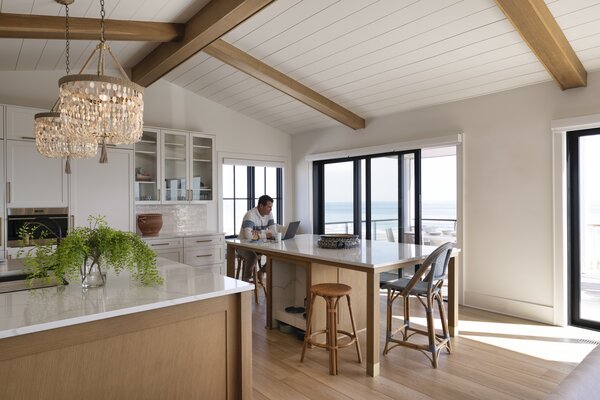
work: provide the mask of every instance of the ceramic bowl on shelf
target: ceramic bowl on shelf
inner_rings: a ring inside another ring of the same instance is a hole
[[[360,244],[360,240],[358,235],[346,234],[322,234],[317,243],[318,247],[328,249],[347,249],[355,247]]]
[[[158,213],[147,213],[143,214],[137,214],[137,224],[143,236],[158,236],[163,224],[162,214]]]

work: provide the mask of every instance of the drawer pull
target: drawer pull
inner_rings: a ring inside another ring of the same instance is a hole
[[[207,257],[211,257],[213,255],[211,254],[207,254],[205,255],[196,255],[197,258]]]
[[[197,240],[194,242],[199,243],[205,243],[212,242],[212,240]]]
[[[151,246],[159,246],[168,245],[171,243],[155,243],[151,244]]]

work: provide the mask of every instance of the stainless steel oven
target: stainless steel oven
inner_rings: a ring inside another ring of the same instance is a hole
[[[68,229],[68,208],[9,208],[7,211],[7,227],[6,231],[7,241],[7,247],[19,247],[20,243],[19,230],[25,226],[40,226],[35,230],[34,235],[31,239],[35,240],[39,240],[45,230],[47,239],[60,239],[66,237]]]

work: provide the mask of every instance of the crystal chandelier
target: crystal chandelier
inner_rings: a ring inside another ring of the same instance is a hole
[[[67,174],[71,174],[70,161],[71,158],[89,158],[94,156],[97,151],[97,142],[94,136],[88,135],[80,137],[68,137],[65,135],[58,110],[58,100],[50,112],[41,113],[35,114],[35,131],[36,147],[39,153],[50,158],[66,158],[65,171]],[[65,6],[66,22],[66,73],[69,74],[69,6],[75,0],[56,0],[57,3]]]
[[[106,144],[131,144],[140,140],[143,132],[143,87],[130,81],[127,75],[106,43],[104,37],[104,0],[100,0],[101,10],[101,30],[100,42],[87,60],[81,71],[82,73],[97,53],[98,59],[97,74],[81,74],[66,76],[59,80],[60,102],[59,106],[61,121],[66,133],[69,138],[84,138],[91,133],[102,146],[101,163],[107,163]],[[123,78],[108,76],[104,75],[104,65],[106,51],[110,55],[118,68]]]

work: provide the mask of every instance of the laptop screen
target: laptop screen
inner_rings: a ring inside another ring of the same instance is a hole
[[[299,226],[300,222],[301,221],[294,221],[289,224],[284,236],[283,235],[282,240],[290,239],[294,237],[295,236]]]

